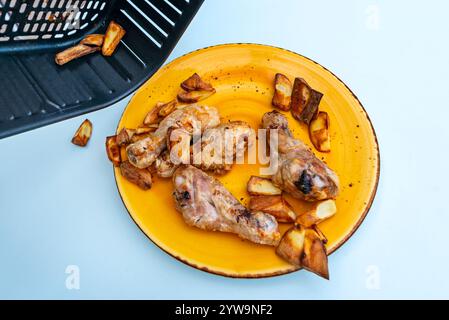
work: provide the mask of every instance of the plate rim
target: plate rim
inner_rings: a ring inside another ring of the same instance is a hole
[[[371,120],[366,110],[360,100],[344,81],[336,75],[330,70],[314,60],[296,52],[288,49],[271,45],[257,43],[243,42],[237,42],[235,43],[225,43],[208,46],[188,52],[170,61],[155,72],[155,74],[161,69],[191,54],[207,50],[212,48],[234,46],[256,46],[272,48],[287,52],[308,60],[329,73],[339,81],[350,93],[362,109],[373,133],[374,140],[377,153],[377,170],[375,176],[376,181],[373,189],[364,211],[352,228],[332,249],[327,252],[328,256],[335,252],[349,240],[359,228],[364,221],[370,210],[377,194],[380,177],[381,168],[380,155],[380,150],[377,135]],[[147,238],[162,251],[179,261],[188,266],[201,271],[229,278],[252,279],[267,278],[285,275],[301,270],[303,268],[292,267],[289,269],[273,272],[248,274],[230,273],[212,270],[205,266],[200,266],[187,259],[184,259],[165,249],[149,236],[135,220],[125,202],[117,182],[116,167],[112,166],[116,186],[121,200],[128,214],[134,223]],[[122,112],[116,128],[116,134],[118,134],[119,126],[127,109],[138,91],[154,76],[150,76],[135,92]]]

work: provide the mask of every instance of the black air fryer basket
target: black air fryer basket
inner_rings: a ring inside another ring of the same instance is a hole
[[[131,93],[152,75],[163,64],[204,0],[20,0],[0,0],[0,138],[49,124],[108,106]],[[55,65],[54,58],[56,53],[79,42],[85,35],[95,33],[104,33],[111,20],[117,21],[127,32],[113,56],[107,57],[95,53],[78,59],[61,66]]]

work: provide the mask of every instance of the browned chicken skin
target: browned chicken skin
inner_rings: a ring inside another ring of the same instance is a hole
[[[175,190],[173,194],[177,210],[181,212],[185,221],[188,225],[197,227],[206,230],[236,233],[240,237],[256,243],[268,245],[277,245],[280,239],[280,235],[277,222],[271,215],[260,212],[252,213],[246,208],[216,179],[208,175],[202,171],[190,165],[183,165],[176,170],[173,179]]]
[[[254,143],[255,139],[255,133],[252,129],[249,124],[243,121],[231,121],[214,128],[210,128],[205,130],[200,140],[193,145],[190,151],[190,164],[205,171],[220,175],[226,173],[232,169],[232,163],[239,157],[243,157],[246,149]],[[155,160],[155,167],[157,175],[164,178],[171,177],[176,169],[179,165],[173,164],[170,159],[170,151],[166,150]],[[201,157],[195,158],[195,154],[199,149]],[[226,154],[228,154],[230,159],[226,160]],[[188,139],[192,139],[188,133],[183,133],[189,135]],[[219,154],[214,152],[220,150]],[[171,138],[167,136],[167,141]],[[169,141],[168,145],[172,144]]]
[[[284,115],[276,111],[272,111],[265,114],[262,119],[262,127],[266,129],[278,129],[278,142],[279,164],[276,172],[271,178],[273,182],[286,192],[297,198],[309,201],[323,200],[337,197],[339,190],[339,181],[337,176],[326,164],[316,157],[310,149],[301,141],[293,137],[288,127],[288,122]]]
[[[148,137],[128,146],[126,150],[130,163],[139,168],[146,168],[150,166],[163,151],[167,145],[166,137],[168,129],[176,127],[192,131],[197,130],[203,131],[208,128],[212,128],[218,126],[220,121],[218,112],[216,108],[196,105],[188,105],[181,109],[175,110],[163,120],[161,122],[157,130]]]

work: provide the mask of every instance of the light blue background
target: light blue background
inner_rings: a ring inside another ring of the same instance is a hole
[[[128,99],[108,108],[88,115],[94,126],[93,136],[87,148],[81,149],[69,143],[71,137],[85,115],[0,141],[0,298],[150,298],[211,299],[242,298],[246,299],[383,298],[449,298],[449,255],[447,247],[448,225],[448,160],[449,72],[448,19],[449,3],[445,1],[330,1],[207,0],[168,60],[201,47],[230,42],[251,42],[275,45],[296,51],[323,64],[345,81],[359,97],[371,117],[378,136],[381,152],[381,178],[378,193],[369,215],[353,238],[330,258],[331,281],[325,281],[307,272],[300,272],[275,278],[256,280],[229,279],[201,272],[176,261],[152,244],[128,216],[116,190],[113,174],[104,152],[104,138],[113,132]],[[80,290],[68,290],[65,285],[67,265],[78,265],[81,273]],[[369,271],[373,268],[379,270],[379,288],[375,290],[367,284]],[[373,15],[378,9],[378,25],[373,24]]]

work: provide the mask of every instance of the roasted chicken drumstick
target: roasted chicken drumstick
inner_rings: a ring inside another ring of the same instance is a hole
[[[242,238],[249,240],[256,243],[268,245],[277,245],[280,239],[280,235],[277,222],[273,216],[260,212],[252,213],[239,202],[219,181],[200,170],[190,165],[183,165],[176,170],[173,179],[175,190],[173,194],[177,210],[181,212],[185,221],[188,225],[197,227],[201,229],[214,231],[229,232],[237,234]]]
[[[190,105],[181,109],[175,110],[163,120],[161,122],[157,130],[148,137],[128,146],[126,150],[130,163],[139,168],[146,168],[151,165],[167,146],[166,136],[169,128],[182,128],[191,132],[198,130],[202,132],[206,129],[218,126],[220,122],[219,115],[217,109],[211,107],[195,105]]]
[[[318,159],[308,147],[301,141],[293,137],[291,132],[288,127],[288,122],[284,115],[276,111],[272,111],[265,114],[262,119],[262,127],[266,129],[278,129],[278,145],[279,161],[277,171],[271,178],[274,183],[286,192],[297,198],[309,201],[323,200],[336,197],[339,190],[339,181],[337,176],[325,163]]]

